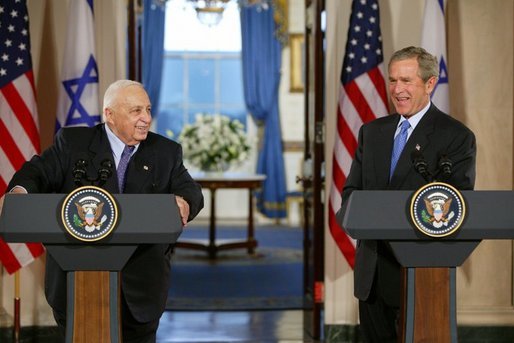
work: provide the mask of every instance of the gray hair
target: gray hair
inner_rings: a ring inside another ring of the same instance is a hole
[[[144,86],[139,82],[131,80],[122,79],[116,81],[109,85],[104,95],[103,102],[103,109],[112,108],[115,104],[117,94],[119,90],[132,86],[138,86],[144,89]]]
[[[438,61],[436,57],[429,53],[424,49],[420,47],[409,46],[400,50],[396,51],[392,56],[389,62],[389,68],[393,62],[414,58],[418,60],[419,70],[418,76],[426,83],[432,76],[438,79],[439,75],[439,70]]]

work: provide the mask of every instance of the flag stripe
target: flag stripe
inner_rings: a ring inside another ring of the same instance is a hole
[[[357,110],[357,112],[364,123],[368,122],[375,119],[373,112],[369,106],[367,100],[361,91],[355,80],[344,86],[347,95],[350,100],[354,106]]]
[[[21,265],[8,244],[6,243],[0,238],[0,259],[5,268],[9,274],[11,274],[15,272],[22,267],[21,266]]]
[[[4,194],[6,190],[7,185],[7,181],[11,178],[15,171],[11,163],[8,162],[8,159],[6,154],[0,143],[0,160],[2,163],[0,169],[0,194]],[[1,120],[0,123],[1,125]]]
[[[388,113],[388,104],[384,79],[382,71],[383,65],[382,49],[380,32],[378,3],[374,0],[363,1],[355,0],[353,2],[345,54],[341,74],[341,84],[339,100],[339,105],[337,109],[337,125],[333,153],[332,182],[329,197],[329,226],[332,237],[349,265],[353,268],[355,260],[355,241],[348,236],[337,221],[336,214],[341,207],[341,193],[351,168],[351,164],[358,144],[358,136],[360,127],[364,124]]]
[[[339,136],[343,143],[346,149],[350,154],[351,158],[353,158],[354,152],[357,147],[357,139],[358,135],[353,135],[352,131],[347,124],[347,122],[340,114],[339,116],[339,121],[337,126],[338,128],[338,132]]]
[[[44,249],[42,245],[38,243],[26,243],[27,248],[28,248],[31,253],[33,257],[37,257],[44,253],[45,250]]]
[[[22,155],[24,160],[26,160],[33,156],[38,150],[34,146],[31,141],[31,140],[27,135],[25,129],[24,129],[11,108],[5,99],[3,93],[0,92],[0,120],[7,129],[8,127],[8,134],[10,135],[10,139],[15,141],[18,149]],[[3,165],[0,165],[0,169],[2,169]],[[15,167],[17,169],[21,164]]]
[[[383,64],[381,64],[376,68],[371,69],[368,73],[369,78],[373,83],[375,89],[373,89],[375,95],[377,100],[380,99],[382,104],[388,104],[387,94],[386,87],[386,83],[384,77],[382,73],[383,68]],[[380,109],[376,109],[376,113],[387,113],[387,107]]]
[[[16,109],[14,113],[20,122],[25,131],[27,135],[30,139],[35,149],[39,151],[39,136],[34,133],[38,133],[38,129],[36,124],[33,119],[32,115],[24,100],[18,92],[12,83],[3,87],[1,91],[11,108]]]
[[[0,174],[0,194],[4,194],[5,193],[7,188],[7,184],[5,183],[3,178],[2,178]]]
[[[12,136],[10,135],[9,131],[2,121],[0,119],[0,137],[3,137],[0,141],[0,147],[6,152],[6,156],[15,170],[19,169],[26,159],[24,157],[17,144],[14,140]],[[6,182],[12,175],[5,179]]]

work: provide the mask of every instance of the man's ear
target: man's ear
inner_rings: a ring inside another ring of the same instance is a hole
[[[112,110],[109,108],[104,108],[103,112],[103,116],[104,122],[109,122],[112,115]]]
[[[433,91],[437,82],[437,78],[435,76],[431,76],[425,84],[426,92],[430,95]]]

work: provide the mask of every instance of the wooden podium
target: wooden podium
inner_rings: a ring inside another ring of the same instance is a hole
[[[97,342],[122,342],[120,308],[120,272],[139,244],[158,244],[175,243],[182,231],[182,224],[178,210],[171,194],[150,194],[146,195],[122,194],[113,195],[119,211],[117,227],[105,238],[95,242],[85,243],[72,237],[64,228],[61,219],[61,207],[67,194],[30,194],[24,195],[6,194],[0,224],[0,236],[7,242],[41,242],[63,270],[67,271],[67,313],[66,342],[82,343]]]
[[[362,240],[384,240],[388,242],[399,263],[405,268],[404,272],[399,342],[420,342],[457,343],[456,298],[456,267],[461,265],[483,239],[514,239],[514,191],[465,191],[461,192],[466,204],[467,215],[461,228],[453,234],[442,238],[431,238],[416,230],[410,220],[409,211],[410,201],[413,191],[354,191],[351,195],[341,224],[352,238]]]

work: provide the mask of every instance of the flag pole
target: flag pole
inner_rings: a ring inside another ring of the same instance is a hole
[[[14,276],[15,288],[14,309],[14,342],[19,342],[20,330],[20,277],[19,273],[20,274],[19,270],[15,272]]]

